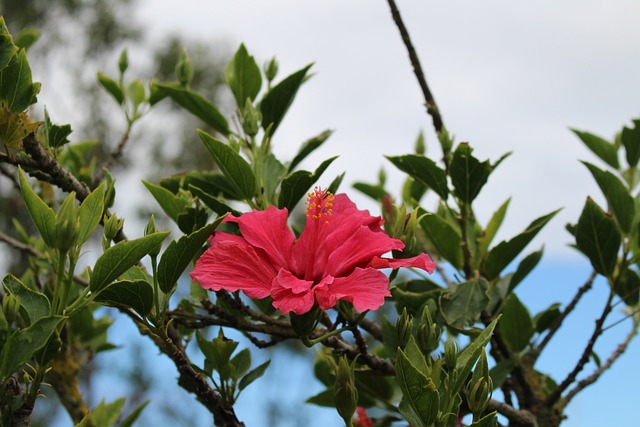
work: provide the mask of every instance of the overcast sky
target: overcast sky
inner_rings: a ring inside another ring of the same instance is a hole
[[[533,219],[560,207],[565,208],[532,245],[546,245],[547,253],[562,257],[575,256],[565,245],[570,241],[563,225],[576,221],[588,193],[603,201],[588,171],[576,159],[587,159],[598,164],[568,128],[587,130],[609,138],[640,114],[640,55],[636,54],[640,39],[640,2],[629,0],[511,2],[506,0],[485,1],[399,1],[399,5],[448,129],[461,141],[470,141],[478,158],[495,160],[508,150],[515,153],[495,171],[477,202],[477,215],[484,223],[501,202],[513,197],[500,239],[508,238],[524,229]],[[261,64],[275,54],[280,61],[281,77],[313,62],[315,75],[303,88],[274,140],[276,153],[289,160],[301,141],[328,128],[337,130],[328,143],[302,166],[312,169],[329,156],[340,155],[320,183],[326,185],[338,174],[347,171],[346,184],[361,180],[372,182],[383,164],[397,193],[403,178],[383,156],[410,153],[419,130],[424,129],[428,143],[428,155],[437,161],[441,154],[406,53],[385,1],[357,0],[290,1],[284,0],[207,1],[187,0],[180,3],[143,0],[139,12],[139,19],[150,24],[152,36],[159,38],[172,31],[218,42],[225,41],[234,48],[242,41]],[[348,191],[360,204],[366,201],[352,190]]]

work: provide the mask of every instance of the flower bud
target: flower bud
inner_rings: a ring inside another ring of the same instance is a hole
[[[118,219],[116,215],[112,215],[104,221],[104,236],[109,242],[113,241],[118,233],[122,227],[125,219]]]
[[[175,72],[177,78],[181,85],[188,86],[191,81],[193,77],[193,69],[192,64],[185,49],[183,49],[180,54],[179,59],[176,65]]]
[[[424,155],[426,151],[425,140],[424,135],[422,131],[421,130],[417,138],[415,148],[415,153],[422,156]]]
[[[75,204],[75,192],[71,192],[63,202],[57,214],[55,232],[56,236],[55,243],[55,247],[65,252],[71,249],[74,245],[77,239],[79,231],[79,226]]]
[[[261,118],[262,120],[261,114],[254,106],[250,98],[247,98],[245,105],[241,112],[243,119],[243,128],[246,134],[254,136],[258,133],[260,126]]]
[[[145,236],[148,235],[153,234],[158,232],[158,228],[157,230],[154,220],[154,216],[152,214],[144,232]],[[157,247],[150,252],[149,251],[149,256],[153,257],[157,257],[160,251],[160,246],[158,245]]]
[[[314,330],[320,315],[320,309],[317,307],[304,314],[298,315],[293,312],[290,313],[290,320],[292,327],[297,334],[301,337],[306,337]]]
[[[275,57],[265,63],[264,68],[265,75],[268,81],[271,82],[276,77],[278,70],[279,66],[277,61]]]
[[[489,377],[482,377],[474,382],[473,378],[468,384],[468,404],[469,408],[476,417],[482,414],[487,407],[491,399],[493,386],[492,379]]]
[[[129,62],[128,63],[128,59],[127,48],[123,49],[120,55],[118,62],[118,67],[121,74],[122,74],[127,70]]]
[[[356,409],[358,401],[358,392],[355,383],[354,366],[355,368],[355,359],[350,365],[346,356],[342,355],[336,368],[336,379],[334,387],[334,396],[336,408],[339,414],[343,419],[347,426],[351,425],[352,419]]]
[[[484,349],[483,350],[473,372],[472,377],[467,386],[468,388],[468,405],[474,415],[479,416],[486,408],[491,398],[493,389],[493,383],[489,373],[487,358]]]
[[[402,348],[405,347],[412,333],[413,329],[413,317],[407,313],[406,306],[402,312],[397,321],[396,326],[396,331],[397,345]]]
[[[10,324],[15,320],[18,315],[20,307],[21,302],[19,297],[13,294],[5,294],[2,300],[2,309],[5,318],[8,324]]]
[[[459,353],[459,347],[456,341],[450,338],[445,342],[444,347],[444,355],[445,365],[448,370],[451,371],[455,368],[457,361]]]
[[[429,308],[425,306],[421,318],[420,324],[417,331],[417,342],[418,346],[424,355],[427,355],[434,351],[438,346],[440,339],[441,332],[435,322],[432,320]]]

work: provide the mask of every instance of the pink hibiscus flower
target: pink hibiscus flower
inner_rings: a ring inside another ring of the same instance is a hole
[[[297,240],[287,224],[288,211],[271,206],[263,211],[254,210],[238,217],[228,216],[223,222],[237,222],[242,236],[217,231],[210,239],[210,246],[197,261],[190,277],[205,289],[234,291],[241,290],[250,298],[260,299],[271,296],[274,307],[283,313],[293,312],[299,315],[309,312],[316,304],[323,310],[331,308],[340,300],[351,302],[357,311],[378,309],[390,295],[387,276],[379,270],[384,268],[415,267],[432,273],[436,264],[425,254],[405,259],[389,259],[381,256],[392,250],[400,251],[405,247],[401,241],[390,237],[381,228],[383,219],[369,215],[369,211],[359,210],[345,194],[333,195],[317,188],[308,195],[305,228]]]

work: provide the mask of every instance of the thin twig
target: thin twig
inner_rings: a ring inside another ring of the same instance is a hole
[[[109,157],[105,162],[102,168],[97,172],[93,182],[93,187],[97,187],[103,179],[105,174],[104,170],[107,169],[107,170],[119,162],[123,155],[125,148],[130,136],[131,126],[128,126],[126,130],[122,136],[116,147]]]
[[[539,345],[531,353],[534,363],[541,353],[561,326],[566,317],[571,313],[585,293],[591,289],[597,274],[594,270],[585,283],[580,287],[572,300],[561,314],[555,321]]]
[[[575,380],[577,376],[582,370],[590,358],[597,340],[602,335],[603,329],[603,325],[607,317],[612,312],[612,307],[611,302],[613,298],[614,294],[611,292],[600,317],[596,320],[594,330],[589,341],[582,354],[579,360],[572,371],[567,376],[553,391],[546,400],[546,404],[550,406],[556,403],[560,399],[561,395]]]
[[[604,364],[599,367],[594,373],[580,381],[578,383],[574,388],[570,390],[562,400],[562,407],[566,407],[571,400],[581,391],[588,386],[596,382],[603,373],[612,366],[615,362],[626,350],[631,341],[637,333],[637,327],[634,328],[627,336],[624,342],[620,343],[616,349],[607,360]]]
[[[427,112],[432,118],[434,129],[439,133],[445,129],[445,127],[439,109],[432,93],[426,81],[425,75],[407,29],[402,19],[398,8],[394,0],[388,0],[389,5],[393,19],[399,31],[409,56],[415,75],[417,79],[423,95]]]

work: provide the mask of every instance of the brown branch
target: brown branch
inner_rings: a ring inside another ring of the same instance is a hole
[[[580,287],[570,303],[569,303],[565,309],[552,325],[540,344],[531,352],[531,356],[534,363],[555,334],[558,331],[566,317],[573,311],[584,294],[592,288],[595,279],[597,274],[594,270],[585,283]]]
[[[562,394],[575,380],[577,376],[582,370],[592,355],[593,349],[598,338],[602,335],[603,329],[603,325],[607,317],[612,312],[612,306],[611,304],[614,294],[610,293],[609,297],[600,317],[596,320],[594,330],[588,343],[575,367],[559,385],[553,391],[546,400],[546,404],[550,406],[556,403]]]
[[[493,399],[491,399],[485,411],[490,412],[496,411],[506,417],[512,423],[519,426],[525,426],[536,427],[538,426],[536,418],[532,413],[526,410],[517,410],[511,406]]]
[[[425,75],[407,29],[402,19],[398,8],[394,0],[388,0],[389,5],[393,19],[399,31],[409,56],[415,75],[417,79],[423,95],[427,112],[432,118],[434,129],[439,133],[445,129],[445,127],[439,109],[432,93],[427,84]]]
[[[369,333],[372,337],[381,342],[383,341],[382,329],[378,323],[372,320],[363,317],[359,324],[362,329]]]
[[[378,357],[369,353],[362,353],[357,346],[352,345],[340,338],[334,336],[322,341],[321,343],[326,346],[334,349],[341,354],[345,354],[348,358],[352,360],[357,356],[358,358],[358,362],[366,365],[375,371],[387,376],[395,376],[395,366],[389,361]]]
[[[80,181],[63,167],[59,162],[52,158],[38,142],[33,134],[29,134],[23,141],[23,145],[25,150],[32,158],[36,163],[35,168],[45,173],[51,177],[50,183],[57,186],[68,193],[75,192],[78,200],[83,201],[91,192],[88,186]]]
[[[165,336],[164,339],[159,335],[151,330],[145,322],[129,310],[121,309],[120,311],[132,320],[141,334],[150,337],[157,347],[173,361],[179,373],[178,384],[187,391],[196,395],[196,399],[201,403],[213,414],[215,425],[226,427],[244,427],[244,423],[240,422],[237,418],[233,409],[233,406],[223,400],[210,386],[204,377],[199,372],[195,371],[186,354],[180,348],[180,347],[169,338]]]
[[[596,382],[602,374],[612,366],[616,361],[626,350],[629,344],[636,334],[638,328],[634,326],[633,330],[628,334],[624,342],[620,343],[616,349],[607,360],[604,364],[599,367],[594,373],[580,381],[578,383],[574,388],[570,390],[562,400],[562,407],[566,407],[571,400],[581,391],[588,386]]]

